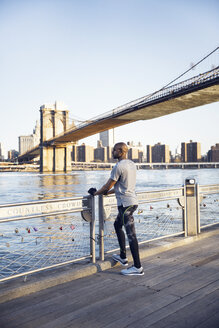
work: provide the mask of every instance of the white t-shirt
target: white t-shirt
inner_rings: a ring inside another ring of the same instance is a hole
[[[137,205],[138,203],[137,197],[135,192],[136,178],[136,167],[132,160],[126,159],[119,161],[112,169],[110,178],[117,182],[114,186],[118,206],[123,205],[123,207],[125,207],[133,205]]]

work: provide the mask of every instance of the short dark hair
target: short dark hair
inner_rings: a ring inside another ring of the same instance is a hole
[[[123,142],[118,142],[120,143],[116,143],[114,146],[114,149],[116,146],[119,150],[120,149],[121,152],[126,154],[128,152],[128,148],[126,144]]]

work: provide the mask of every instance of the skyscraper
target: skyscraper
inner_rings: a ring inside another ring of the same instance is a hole
[[[77,150],[76,153],[77,158],[72,160],[74,160],[80,162],[92,162],[94,159],[94,148],[91,146],[83,144],[79,146],[74,145],[74,146]]]
[[[40,126],[38,121],[36,121],[36,125],[33,131],[33,134],[26,136],[19,136],[19,154],[22,154],[33,148],[39,144],[40,142]]]
[[[215,162],[219,162],[219,145],[218,142],[215,146],[211,146],[211,148],[208,152],[208,161]]]
[[[108,146],[112,147],[114,144],[114,129],[109,130],[105,131],[104,131],[99,134],[101,142],[102,142],[102,146],[104,147],[108,147]]]
[[[152,146],[151,145],[147,145],[146,148],[146,159],[147,163],[151,163],[152,161]]]
[[[95,148],[94,151],[94,161],[108,162],[107,161],[107,147],[97,147],[99,148]]]
[[[0,143],[0,161],[3,161],[4,159],[3,148],[2,143]]]
[[[164,144],[162,145],[159,143],[158,143],[152,147],[152,162],[155,163],[168,163],[170,161],[170,157],[169,146]]]
[[[191,139],[190,142],[186,144],[187,152],[187,162],[197,162],[201,160],[201,144],[197,142],[193,142]]]
[[[185,145],[188,145],[184,142],[182,142],[181,145],[181,162],[187,162],[187,146]]]

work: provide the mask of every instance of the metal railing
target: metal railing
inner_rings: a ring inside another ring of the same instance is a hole
[[[180,235],[195,235],[201,232],[201,229],[218,224],[219,222],[219,185],[210,185],[200,186],[196,184],[194,179],[187,179],[183,188],[173,189],[168,189],[146,192],[137,192],[139,206],[135,218],[136,233],[140,244],[148,243],[154,240]],[[117,205],[115,196],[112,195],[108,196],[99,196],[99,258],[104,261],[104,253],[107,253],[118,250],[118,245],[113,226],[113,222],[116,215],[115,210]],[[209,195],[209,201],[206,200],[206,195]],[[201,204],[204,198],[205,203]]]
[[[0,205],[0,282],[47,269],[62,266],[70,263],[88,260],[95,264],[96,258],[96,251],[99,251],[98,258],[104,261],[104,255],[118,249],[118,244],[113,225],[117,210],[116,198],[113,194],[108,196],[99,196],[98,218],[95,222],[95,198],[91,196],[40,201],[12,204],[6,204]],[[219,185],[209,185],[199,186],[194,179],[188,179],[183,187],[179,188],[137,192],[139,205],[135,215],[135,226],[139,244],[143,244],[159,239],[181,235],[187,236],[199,234],[203,228],[219,223]],[[95,229],[100,229],[96,235]]]
[[[79,260],[91,259],[95,264],[95,220],[94,199],[90,196],[85,197],[69,198],[64,199],[40,201],[12,204],[8,204],[0,205],[0,282],[13,278],[75,262]],[[81,219],[81,214],[84,219]]]
[[[142,244],[150,241],[167,237],[181,235],[185,234],[184,225],[184,221],[185,217],[184,212],[184,193],[185,195],[184,187],[180,188],[141,192],[137,192],[137,194],[139,205],[135,215],[135,226],[139,244]],[[107,253],[118,250],[118,244],[113,225],[114,220],[116,215],[115,211],[117,207],[116,199],[114,195],[108,196],[99,196],[99,258],[104,261],[104,253]]]
[[[219,223],[219,185],[215,184],[216,185],[202,185],[198,186],[197,191],[198,195],[197,199],[199,200],[198,208],[199,206],[199,217],[200,225],[199,234],[201,230],[201,229],[212,226]]]

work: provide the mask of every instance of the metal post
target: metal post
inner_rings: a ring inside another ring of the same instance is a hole
[[[95,249],[95,200],[93,196],[90,197],[91,213],[90,231],[90,251],[92,259],[92,263],[94,263],[96,262]]]
[[[99,259],[103,261],[104,261],[104,223],[103,206],[103,197],[101,194],[99,197]]]
[[[182,208],[183,216],[183,228],[184,232],[186,238],[187,236],[187,215],[186,200],[186,187],[184,184],[184,189],[183,204]]]
[[[200,197],[199,188],[199,184],[196,184],[196,199],[197,209],[196,207],[197,213],[197,227],[198,233],[201,233],[200,220]]]

